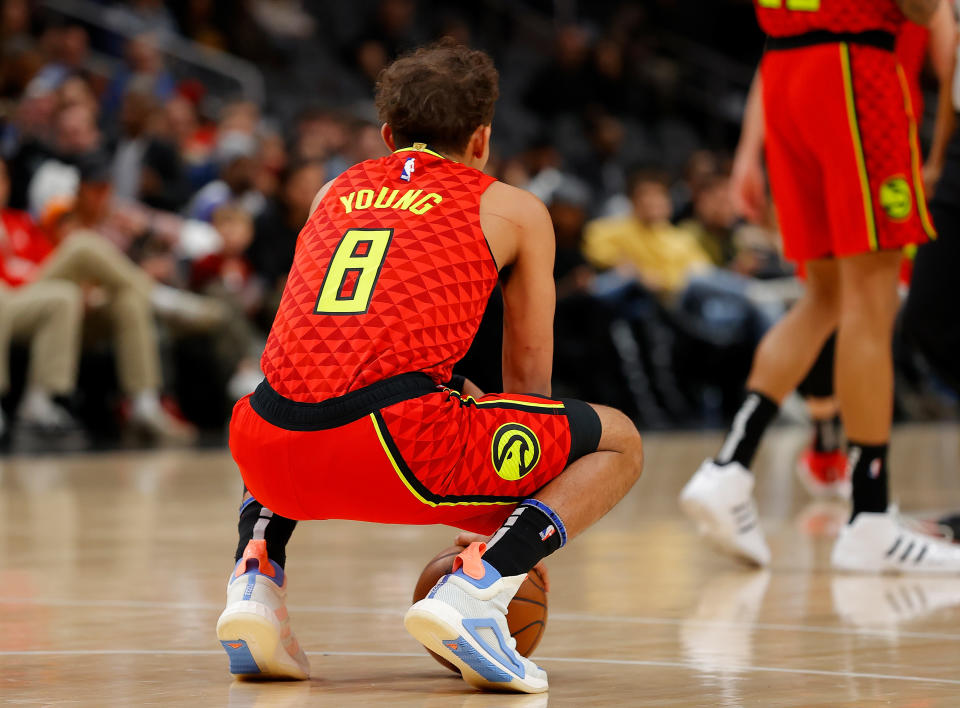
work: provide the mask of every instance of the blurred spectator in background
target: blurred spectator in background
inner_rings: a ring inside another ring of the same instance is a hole
[[[128,0],[124,2],[115,4],[106,11],[111,23],[117,25],[124,34],[131,34],[152,33],[159,37],[178,34],[178,29],[171,13],[163,0]]]
[[[216,141],[216,124],[202,121],[194,99],[185,92],[179,92],[164,105],[163,126],[166,137],[174,143],[179,154],[189,189],[193,192],[216,178],[217,174],[213,158],[213,151]]]
[[[28,40],[31,27],[31,9],[27,0],[4,0],[0,5],[0,41],[6,46],[18,40]]]
[[[737,255],[734,240],[734,229],[737,219],[729,194],[729,177],[717,174],[712,174],[702,180],[692,198],[692,216],[680,222],[679,226],[694,237],[716,267],[727,267],[736,260]]]
[[[316,194],[326,181],[326,174],[323,164],[316,160],[306,160],[293,163],[288,167],[281,180],[277,198],[273,199],[256,220],[253,239],[247,252],[247,256],[266,293],[267,303],[265,311],[261,313],[260,322],[267,329],[271,323],[289,270],[292,264],[296,241],[300,231],[309,216],[309,211]]]
[[[246,254],[253,240],[254,224],[248,212],[235,206],[226,205],[218,208],[213,214],[213,224],[221,237],[223,245],[221,250],[196,261],[191,270],[191,288],[221,301],[229,313],[224,327],[217,331],[214,342],[214,353],[219,369],[229,373],[230,378],[227,384],[228,395],[234,401],[253,391],[263,378],[258,364],[265,340],[264,334],[255,327],[254,321],[262,310],[264,293],[263,282],[255,277],[252,265]]]
[[[729,176],[714,174],[700,180],[692,201],[692,216],[680,223],[679,227],[694,236],[715,266],[745,276],[757,278],[774,278],[789,275],[793,272],[782,262],[777,245],[776,235],[763,227],[748,225],[737,218],[730,195]]]
[[[324,162],[330,180],[343,172],[349,165],[344,153],[350,138],[349,126],[343,118],[329,111],[311,109],[303,112],[297,118],[292,152],[294,157],[299,160]]]
[[[112,184],[114,193],[118,199],[139,201],[154,208],[176,211],[182,207],[188,198],[188,185],[185,179],[179,153],[175,145],[158,134],[158,120],[162,118],[160,104],[148,88],[137,80],[129,84],[121,109],[120,118],[120,137],[115,148],[112,168],[113,178]]]
[[[350,42],[348,55],[352,58],[350,64],[356,67],[358,77],[367,89],[371,90],[381,70],[391,61],[404,52],[417,46],[427,39],[416,21],[417,3],[413,0],[379,0],[376,12],[363,28],[360,34]]]
[[[81,291],[75,284],[60,282],[29,282],[40,262],[49,255],[53,247],[28,214],[6,207],[10,183],[6,164],[0,159],[0,397],[6,396],[10,387],[9,349],[14,342],[30,348],[26,387],[16,414],[17,424],[42,435],[60,436],[77,428],[75,421],[57,399],[74,393],[79,358],[83,308]],[[0,438],[7,432],[5,417],[0,408]]]
[[[625,277],[635,278],[648,290],[666,298],[677,295],[693,275],[710,268],[710,258],[694,237],[669,223],[672,208],[665,176],[654,171],[645,170],[632,174],[630,192],[632,199],[633,212],[630,216],[599,219],[587,224],[584,242],[584,253],[589,262],[599,269],[616,269]]]
[[[220,134],[214,152],[214,157],[219,169],[219,178],[209,183],[197,192],[187,209],[187,214],[192,218],[204,221],[210,221],[214,212],[221,206],[228,204],[243,208],[254,218],[265,209],[265,198],[256,188],[258,146],[256,138],[251,134],[236,129]]]
[[[586,30],[576,24],[560,27],[555,36],[552,61],[535,76],[525,96],[525,104],[540,117],[550,120],[564,114],[577,114],[593,105],[595,87],[593,83],[589,65],[590,55],[589,37]]]
[[[145,32],[131,39],[125,46],[126,64],[120,71],[116,73],[107,88],[103,101],[104,114],[112,117],[118,114],[129,86],[136,81],[138,90],[148,92],[162,103],[171,98],[175,90],[175,80],[165,66],[162,53],[159,48],[157,35]]]
[[[254,21],[276,40],[282,41],[292,39],[306,39],[314,33],[315,25],[313,18],[306,13],[300,0],[256,0],[248,4]]]
[[[46,61],[35,77],[48,82],[50,86],[59,87],[67,77],[86,68],[89,64],[89,37],[86,30],[80,25],[68,23],[64,24],[50,23],[45,29],[39,41]]]
[[[282,176],[286,168],[288,157],[286,143],[280,131],[271,125],[261,125],[258,137],[258,151],[256,159],[256,170],[254,180],[255,191],[264,197],[265,201],[269,201],[277,196]]]
[[[50,141],[31,145],[29,150],[19,153],[13,160],[19,169],[13,174],[20,174],[25,169],[33,173],[27,187],[27,206],[35,218],[41,214],[46,203],[53,198],[72,195],[76,188],[77,180],[77,165],[100,151],[103,145],[103,139],[96,122],[96,108],[82,100],[72,105],[65,105],[56,115],[54,122],[54,138]]]
[[[21,320],[25,317],[18,308],[26,308],[26,313],[40,318],[56,302],[61,303],[82,291],[87,306],[85,335],[93,342],[109,337],[115,343],[119,382],[130,403],[130,423],[142,431],[164,439],[193,439],[192,431],[168,414],[160,404],[160,353],[153,312],[181,325],[209,325],[212,309],[222,319],[219,309],[195,296],[157,283],[111,244],[92,231],[85,230],[72,202],[53,199],[46,205],[43,223],[46,233],[37,228],[26,214],[4,210],[4,223],[10,223],[2,252],[1,274],[8,285],[18,288],[7,318],[8,339],[32,333]],[[58,409],[44,406],[40,392],[39,385],[29,389],[21,407],[21,416],[52,431],[72,424]],[[72,392],[76,374],[75,362],[69,387],[62,381],[51,393],[66,394]],[[71,322],[65,318],[59,337],[72,336]],[[6,173],[0,171],[0,197],[4,196]],[[56,356],[76,360],[68,348]],[[61,372],[70,368],[63,364],[53,368]],[[44,345],[39,352],[55,354]],[[72,311],[68,306],[63,317],[68,318]]]

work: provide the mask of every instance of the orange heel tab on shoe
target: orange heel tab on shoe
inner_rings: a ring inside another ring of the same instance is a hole
[[[247,561],[255,558],[258,562],[258,569],[260,573],[268,577],[274,578],[276,574],[274,567],[269,561],[266,546],[266,540],[261,540],[251,539],[245,548],[241,561],[238,565],[235,572],[235,577],[242,575],[247,569]]]
[[[484,577],[485,572],[481,558],[487,547],[485,543],[479,542],[473,542],[459,554],[455,558],[453,564],[453,573],[462,568],[464,573],[475,580],[479,580]]]

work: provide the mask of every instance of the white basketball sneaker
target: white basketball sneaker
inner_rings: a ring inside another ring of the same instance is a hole
[[[527,693],[541,693],[548,690],[547,673],[515,650],[516,643],[509,631],[506,620],[508,606],[527,574],[504,577],[480,557],[486,548],[485,544],[474,542],[455,558],[452,573],[442,577],[426,597],[413,605],[405,615],[404,624],[409,633],[428,649],[457,666],[467,684],[481,689]]]
[[[895,509],[880,513],[860,512],[851,522],[843,527],[832,551],[831,561],[834,568],[839,570],[870,573],[895,572],[925,574],[960,574],[960,546],[920,532],[910,528],[899,518]]]
[[[685,514],[697,525],[698,531],[721,550],[751,563],[761,566],[769,565],[770,553],[759,522],[756,505],[752,496],[754,476],[736,461],[720,466],[708,458],[700,467],[680,493],[680,505]]]
[[[309,675],[309,663],[290,628],[286,605],[286,577],[283,569],[267,557],[265,540],[250,540],[228,583],[227,590],[227,604],[217,623],[217,636],[228,655],[231,673],[242,678],[273,679],[307,679]]]

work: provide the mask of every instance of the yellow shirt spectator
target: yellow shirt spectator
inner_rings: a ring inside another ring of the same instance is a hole
[[[632,268],[641,282],[650,289],[661,294],[672,295],[680,291],[694,273],[711,268],[711,259],[693,235],[671,225],[668,220],[671,208],[668,191],[664,182],[659,179],[642,175],[635,181],[632,191],[634,214],[628,217],[599,219],[588,223],[585,229],[583,251],[586,258],[591,264],[600,269],[623,267]]]
[[[693,273],[711,268],[711,260],[695,238],[691,234],[666,223],[646,225],[634,216],[623,218],[600,219],[589,223],[586,228],[583,248],[585,257],[594,266],[602,269],[628,265],[636,270],[642,282],[653,290],[673,295],[683,288]]]

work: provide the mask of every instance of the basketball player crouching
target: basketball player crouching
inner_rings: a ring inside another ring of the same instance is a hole
[[[240,513],[237,561],[217,631],[236,676],[306,679],[309,665],[289,627],[285,603],[285,546],[297,520],[334,518],[397,524],[444,524],[493,537],[488,544],[473,542],[456,560],[453,571],[405,615],[405,628],[429,649],[456,665],[471,686],[533,693],[547,690],[547,673],[516,652],[504,618],[507,605],[532,567],[603,516],[631,487],[642,471],[642,442],[633,423],[618,410],[550,397],[554,303],[552,226],[544,205],[529,193],[498,182],[484,173],[499,77],[487,54],[442,42],[396,60],[380,77],[376,99],[390,156],[357,164],[323,187],[299,237],[294,262],[263,358],[264,383],[234,408],[229,442],[247,490]],[[483,395],[467,381],[452,382],[452,368],[470,346],[500,268],[514,266],[504,290],[503,384],[509,394]]]

